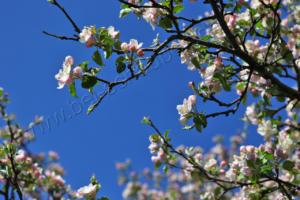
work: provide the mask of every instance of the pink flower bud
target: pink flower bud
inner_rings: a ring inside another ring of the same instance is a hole
[[[70,77],[66,80],[65,84],[67,85],[71,85],[73,81],[72,77]]]
[[[252,153],[248,154],[247,154],[246,158],[247,156],[247,160],[251,160],[252,161],[256,159],[256,155]]]
[[[255,46],[259,47],[258,46],[260,45],[260,41],[259,40],[255,40],[254,42]]]
[[[142,49],[140,49],[137,51],[137,55],[140,56],[144,56],[144,53]]]
[[[282,21],[282,25],[284,26],[288,26],[289,20],[288,22],[288,18],[287,18],[283,20]]]
[[[251,92],[255,94],[259,91],[255,88],[252,88],[251,91]]]
[[[192,89],[193,83],[191,80],[188,84],[188,86],[191,90]]]
[[[278,157],[283,159],[287,159],[288,155],[284,153],[281,149],[277,149],[274,154],[275,157]]]
[[[215,62],[216,68],[219,68],[222,62],[222,58],[221,57],[217,57]]]
[[[95,45],[96,41],[94,37],[92,36],[91,36],[86,43],[86,47],[89,48]]]
[[[250,145],[246,146],[246,149],[249,154],[251,152],[252,154],[255,150],[255,147]]]
[[[281,14],[281,10],[278,10],[277,13],[280,17],[282,13]]]
[[[195,159],[200,160],[202,159],[202,154],[201,153],[197,153],[195,156]]]
[[[188,102],[189,100],[191,104],[194,105],[196,104],[196,96],[194,95],[190,95],[188,98]]]
[[[225,174],[225,170],[223,168],[222,170],[221,168],[220,173],[224,175]]]
[[[227,165],[226,161],[221,161],[220,165],[222,166],[220,167],[225,167]]]
[[[124,42],[123,42],[120,47],[122,47],[120,48],[124,51],[127,51],[128,49],[128,44]]]
[[[160,160],[158,156],[152,156],[151,158],[152,162],[156,163],[160,161],[158,160]]]
[[[82,68],[79,66],[75,67],[73,70],[73,74],[76,76],[80,76],[81,71],[82,73]]]
[[[49,154],[49,159],[52,160],[58,160],[59,159],[59,155],[55,152],[53,151],[49,151],[48,156]]]
[[[245,153],[247,153],[247,150],[245,146],[240,146],[240,152]]]
[[[188,123],[188,119],[183,116],[182,115],[179,119],[179,121],[182,125],[186,125]]]
[[[165,153],[163,149],[160,149],[157,155],[159,155],[157,156],[161,159],[165,157]]]
[[[259,147],[259,150],[263,152],[265,151],[265,148],[263,144],[262,143]]]

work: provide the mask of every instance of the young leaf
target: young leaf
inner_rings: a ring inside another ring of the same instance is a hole
[[[104,63],[103,63],[101,55],[98,50],[96,50],[93,55],[92,57],[95,63],[96,63],[100,66],[104,66]]]
[[[108,44],[105,48],[104,55],[105,59],[108,59],[112,54],[112,47],[109,45]]]
[[[166,17],[162,18],[161,18],[159,22],[159,26],[160,26],[165,29],[167,29],[172,28],[173,24],[172,26],[172,22],[170,18]]]
[[[184,8],[184,6],[180,5],[176,5],[178,6],[175,6],[173,11],[175,11],[173,12],[177,14],[180,13]]]
[[[77,94],[76,93],[76,89],[74,81],[70,86],[69,84],[69,91],[72,96],[76,98],[78,98]]]
[[[122,62],[120,62],[117,66],[117,71],[118,73],[122,73],[126,68],[126,64]]]
[[[119,17],[122,18],[123,18],[128,15],[131,11],[131,9],[129,8],[125,8],[121,10],[120,13]]]
[[[84,62],[78,65],[82,68],[82,69],[84,72],[88,72],[88,66],[89,62],[87,61],[85,62]]]
[[[84,76],[83,75],[82,84],[81,83],[82,87],[88,89],[88,88],[92,88],[97,82],[97,78],[94,76],[86,76],[88,75]]]
[[[288,170],[286,171],[291,171],[295,165],[294,162],[287,160],[283,163],[283,169]]]

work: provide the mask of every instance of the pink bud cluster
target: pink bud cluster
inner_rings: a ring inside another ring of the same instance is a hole
[[[164,150],[162,146],[163,145],[163,141],[161,137],[155,134],[155,135],[149,137],[150,143],[151,143],[148,148],[149,148],[151,154],[156,154],[156,155],[151,157],[152,162],[156,163],[163,160],[164,159],[166,155]],[[158,139],[155,139],[156,138]]]

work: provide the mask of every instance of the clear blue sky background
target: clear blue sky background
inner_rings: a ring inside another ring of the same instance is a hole
[[[45,133],[37,132],[37,140],[29,147],[35,152],[57,151],[61,158],[61,163],[67,172],[65,179],[75,189],[88,184],[91,174],[95,173],[102,184],[101,195],[106,195],[114,199],[120,199],[122,190],[117,184],[117,177],[118,173],[115,167],[116,161],[123,161],[127,158],[131,158],[133,162],[133,168],[138,170],[153,166],[150,159],[150,154],[147,148],[149,144],[148,137],[154,131],[140,123],[143,116],[150,116],[162,131],[170,129],[174,144],[199,145],[208,150],[213,144],[211,140],[213,136],[221,133],[226,135],[226,140],[239,129],[243,128],[243,124],[237,120],[242,116],[243,109],[234,116],[209,120],[209,127],[201,134],[194,131],[186,132],[182,131],[176,108],[176,104],[181,104],[183,99],[192,94],[186,83],[190,81],[200,81],[200,75],[196,72],[190,72],[185,65],[181,65],[179,59],[175,53],[161,58],[154,69],[144,78],[129,83],[126,88],[119,89],[116,93],[107,97],[101,104],[96,111],[89,116],[85,115],[88,105],[82,103],[81,98],[75,99],[68,93],[68,89],[57,90],[57,81],[53,78],[60,68],[66,55],[72,55],[77,64],[90,59],[94,49],[88,49],[82,44],[70,41],[62,41],[42,34],[42,29],[52,33],[72,36],[73,28],[61,12],[45,0],[38,1],[3,1],[0,8],[1,41],[0,54],[1,63],[0,84],[9,94],[12,101],[9,111],[17,114],[18,121],[26,126],[36,115],[43,115],[46,119],[50,119],[51,130],[46,129]],[[118,19],[120,3],[115,0],[106,1],[88,0],[84,1],[76,0],[59,1],[67,10],[81,28],[85,25],[96,25],[97,27],[113,25],[121,32],[121,40],[126,41],[135,38],[148,44],[156,34],[152,30],[151,26],[143,20],[139,21],[132,15],[124,19]],[[182,13],[194,17],[205,13],[201,3],[195,3]],[[103,77],[116,79],[116,72],[112,58],[107,64],[103,73]],[[58,127],[54,122],[54,115],[61,112],[62,108],[68,117],[64,123],[61,119]],[[208,105],[200,103],[199,110],[207,109],[211,112],[218,109],[215,104]],[[261,137],[251,130],[249,143],[255,144]],[[88,95],[88,91],[79,88],[78,93],[80,97]],[[71,108],[73,104],[75,112],[80,113],[75,115]],[[68,118],[72,113],[72,119]]]

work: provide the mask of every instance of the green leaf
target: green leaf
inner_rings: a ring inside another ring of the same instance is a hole
[[[82,69],[84,72],[88,72],[88,66],[89,62],[87,61],[85,62],[84,62],[78,65],[82,68]]]
[[[107,197],[101,197],[101,199],[99,200],[109,200],[109,198]]]
[[[240,83],[236,85],[235,88],[239,90],[244,90],[246,86],[246,84],[244,83]]]
[[[155,171],[157,171],[162,164],[161,162],[157,162],[156,164],[155,162]]]
[[[131,11],[131,9],[129,8],[125,8],[121,10],[120,13],[119,17],[122,18],[123,18],[128,15]]]
[[[200,67],[200,65],[197,58],[195,57],[193,57],[191,61],[194,66],[199,69]]]
[[[121,8],[129,8],[129,5],[125,4],[121,5]]]
[[[273,169],[272,166],[268,165],[261,167],[260,170],[262,173],[266,171],[269,171]]]
[[[291,160],[286,160],[283,164],[283,166],[282,164],[283,169],[290,171],[292,170],[295,165],[294,162],[290,161]]]
[[[211,39],[213,37],[209,35],[206,36],[201,39],[203,41],[207,41]]]
[[[115,63],[117,67],[117,72],[119,73],[123,72],[126,68],[126,64],[123,62],[127,59],[123,56],[119,56],[121,57],[118,57]]]
[[[214,192],[215,197],[217,197],[221,194],[222,190],[222,188],[221,187],[217,187]]]
[[[97,85],[97,78],[94,76],[90,76],[87,75],[83,76],[83,77],[81,85],[82,87],[88,89],[88,88],[92,88],[96,83]]]
[[[180,13],[184,8],[184,6],[180,5],[176,5],[178,6],[175,6],[173,11],[175,11],[173,12],[177,14]]]
[[[116,40],[114,44],[114,46],[117,50],[121,50],[121,47],[120,47],[122,43],[120,40]]]
[[[104,55],[105,59],[108,59],[112,54],[112,47],[109,45],[107,45],[104,50]]]
[[[169,167],[168,166],[164,166],[163,169],[164,173],[167,174],[169,170]]]
[[[227,81],[225,77],[224,77],[219,73],[217,73],[213,76],[219,79],[217,80],[221,80],[220,81],[225,91],[231,91],[231,88]]]
[[[193,120],[193,121],[195,125],[196,130],[201,133],[202,131],[202,126],[204,129],[207,125],[207,121],[205,116],[201,114],[200,114],[196,116],[195,116]]]
[[[164,138],[168,138],[168,136],[170,132],[170,130],[167,130],[164,134]]]
[[[104,66],[104,63],[103,63],[101,55],[97,49],[92,56],[93,59],[95,63],[96,63],[100,66]]]
[[[224,5],[226,6],[225,7],[229,9],[233,7],[233,4],[232,3],[228,3]]]
[[[242,104],[245,106],[246,106],[247,100],[247,96],[248,98],[247,94],[245,94],[242,100]]]
[[[105,38],[103,41],[104,44],[112,46],[113,44],[114,46],[114,40],[113,40],[109,38]]]
[[[126,64],[122,62],[118,64],[117,67],[117,71],[118,73],[122,73],[126,68]]]
[[[74,81],[70,86],[69,84],[69,91],[72,96],[76,98],[78,98],[77,94],[76,93],[76,89]]]
[[[159,22],[159,26],[160,26],[165,29],[173,28],[172,27],[173,25],[171,19],[168,17],[163,17],[165,18],[161,18]]]

